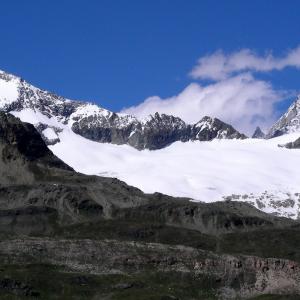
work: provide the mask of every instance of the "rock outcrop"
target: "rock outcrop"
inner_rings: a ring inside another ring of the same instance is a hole
[[[299,149],[300,147],[300,138],[296,139],[294,142],[290,142],[284,145],[281,145],[279,146],[283,146],[289,149]]]
[[[118,274],[126,273],[132,275],[142,276],[142,269],[150,272],[177,273],[190,274],[195,278],[203,276],[211,279],[211,286],[206,290],[213,289],[215,294],[215,299],[241,299],[267,294],[300,294],[300,264],[285,259],[263,258],[239,255],[223,255],[183,246],[173,246],[154,243],[121,242],[114,240],[104,240],[100,241],[86,240],[17,239],[0,242],[1,264],[11,263],[16,265],[25,264],[52,264],[60,267],[69,272],[91,273],[99,275]],[[129,288],[132,286],[128,285],[119,288]]]

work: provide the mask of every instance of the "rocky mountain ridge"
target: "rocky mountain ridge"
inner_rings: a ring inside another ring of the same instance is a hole
[[[95,104],[87,102],[70,100],[47,91],[35,87],[19,77],[0,71],[0,110],[15,114],[23,120],[34,124],[48,145],[52,145],[60,141],[58,135],[66,126],[76,133],[91,140],[103,143],[121,144],[127,144],[139,150],[146,149],[154,150],[163,148],[177,141],[209,141],[213,139],[246,139],[245,135],[239,132],[230,125],[225,123],[218,119],[206,116],[195,124],[188,124],[178,117],[156,113],[143,119],[139,119],[133,116],[109,111]],[[252,137],[268,139],[289,133],[300,131],[300,95],[280,119],[264,134],[258,126]]]
[[[65,127],[69,127],[76,133],[91,140],[104,143],[123,144],[127,144],[139,150],[146,149],[154,150],[163,148],[177,141],[209,141],[213,139],[246,139],[245,135],[240,133],[231,126],[216,118],[206,117],[202,118],[199,122],[193,125],[187,124],[184,121],[177,117],[156,113],[144,119],[140,120],[132,116],[112,112],[102,108],[94,104],[66,99],[49,92],[36,88],[22,79],[4,72],[0,72],[0,109],[6,112],[12,113],[18,116],[23,120],[34,124],[48,144],[52,145],[59,141],[57,133]]]

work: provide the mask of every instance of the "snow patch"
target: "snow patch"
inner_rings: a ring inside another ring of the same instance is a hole
[[[89,103],[86,104],[81,106],[79,106],[73,114],[71,114],[69,123],[70,127],[79,117],[79,119],[84,118],[90,116],[102,116],[106,118],[109,118],[111,114],[111,112],[107,110],[102,108],[97,105]]]
[[[49,140],[53,140],[58,138],[57,134],[55,132],[52,128],[46,128],[43,132],[42,130],[42,134]]]
[[[43,114],[38,111],[34,111],[33,109],[27,108],[20,111],[13,111],[9,113],[13,114],[16,117],[20,118],[21,121],[30,123],[34,125],[38,124],[39,123],[46,124],[53,127],[64,128],[66,127],[54,117],[49,118],[49,117],[44,114]]]
[[[0,92],[1,90],[0,97],[0,109],[2,109],[16,101],[17,101],[18,97],[18,84],[16,80],[11,80],[7,81],[1,78],[0,79]]]

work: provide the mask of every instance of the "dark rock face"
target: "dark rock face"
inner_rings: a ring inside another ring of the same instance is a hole
[[[296,139],[294,142],[290,142],[284,145],[281,146],[288,148],[289,149],[300,149],[300,138]]]
[[[1,176],[0,184],[19,184],[24,183],[28,184],[34,182],[39,179],[51,177],[55,173],[54,169],[61,170],[71,171],[72,169],[54,155],[49,149],[33,125],[27,123],[23,123],[17,118],[11,115],[0,112],[0,178]],[[50,169],[54,171],[49,171]]]
[[[128,144],[138,149],[148,149],[153,150],[163,148],[177,141],[185,142],[190,140],[191,132],[191,127],[184,122],[179,118],[163,114],[161,115],[157,113],[155,115],[150,117],[144,124],[139,124],[133,134],[130,134],[128,138]]]
[[[30,161],[39,159],[40,158],[49,155],[49,150],[38,133],[31,124],[22,123],[16,118],[11,115],[7,115],[0,111],[0,136],[1,142],[8,145],[12,145],[23,155]]]
[[[256,128],[252,136],[252,138],[263,139],[265,138],[265,133],[259,128],[261,127],[256,127]]]
[[[39,292],[34,291],[33,288],[25,283],[21,282],[20,281],[8,278],[3,278],[5,279],[0,280],[0,290],[13,294],[20,297],[20,296],[30,297],[39,297]]]
[[[216,138],[219,139],[243,139],[247,138],[245,135],[240,133],[230,125],[216,118],[212,118],[207,116],[200,121],[194,125],[193,124],[192,129],[191,140],[208,141],[209,141]]]
[[[157,113],[143,121],[136,120],[128,123],[121,120],[119,116],[114,114],[110,117],[108,121],[99,120],[96,116],[84,118],[77,122],[73,123],[72,130],[76,133],[81,135],[86,138],[100,142],[106,142],[116,144],[128,144],[140,150],[145,149],[155,150],[163,148],[177,141],[185,142],[190,141],[209,141],[216,138],[221,139],[244,139],[248,137],[240,133],[231,126],[215,118],[205,117],[200,121],[193,125],[186,124],[184,121],[177,117]],[[125,126],[118,126],[123,123]]]
[[[28,123],[23,123],[17,118],[11,115],[0,111],[0,144],[3,147],[2,152],[2,157],[4,161],[15,160],[18,158],[21,158],[30,162],[42,162],[47,165],[60,168],[71,169],[59,159],[55,157],[46,145],[40,135],[34,127],[34,126]]]

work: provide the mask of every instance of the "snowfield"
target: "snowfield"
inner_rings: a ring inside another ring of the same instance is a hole
[[[84,138],[72,132],[70,128],[65,128],[59,135],[61,142],[49,147],[54,153],[77,171],[87,174],[116,177],[131,185],[135,186],[148,193],[159,192],[175,196],[187,197],[198,201],[211,202],[224,199],[224,197],[234,195],[231,200],[244,200],[267,212],[275,213],[297,219],[299,210],[300,174],[298,167],[300,163],[300,150],[294,150],[278,147],[278,144],[283,144],[300,137],[300,133],[295,133],[268,140],[255,139],[237,140],[215,140],[208,142],[177,142],[164,149],[152,151],[148,150],[139,151],[129,146],[97,143]]]

